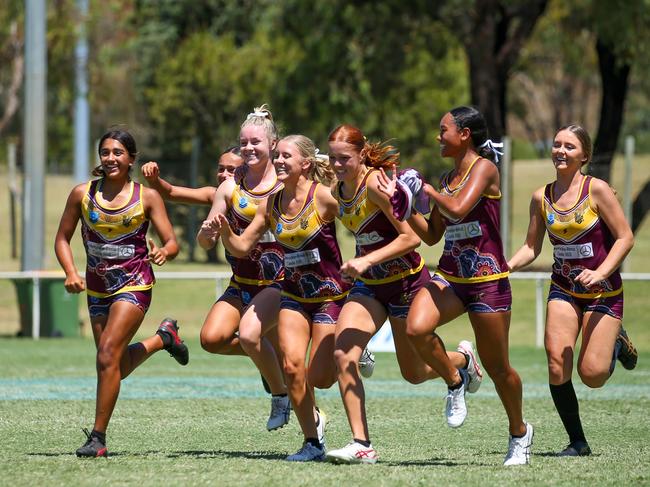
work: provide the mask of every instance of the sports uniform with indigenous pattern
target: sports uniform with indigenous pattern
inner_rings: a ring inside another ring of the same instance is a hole
[[[506,260],[503,254],[503,248],[499,230],[500,199],[502,195],[494,196],[483,194],[465,217],[456,220],[439,209],[446,227],[444,249],[434,276],[433,280],[451,288],[463,303],[468,311],[477,312],[501,312],[510,310],[512,301]],[[454,198],[468,181],[472,168],[480,158],[476,158],[472,163],[458,185],[452,188],[449,182],[451,171],[442,176],[440,193]]]
[[[89,182],[81,204],[82,237],[87,256],[86,281],[89,312],[91,317],[107,315],[111,304],[117,301],[126,301],[138,306],[145,314],[151,302],[151,290],[155,281],[153,270],[147,258],[148,254],[146,238],[149,222],[145,215],[144,206],[142,198],[143,188],[140,183],[130,181],[130,196],[125,204],[116,208],[103,207],[97,198],[97,193],[101,188],[104,179],[97,179]]]
[[[270,219],[271,230],[284,251],[285,277],[281,284],[282,288],[281,308],[304,312],[314,323],[327,324],[335,324],[350,286],[342,280],[340,273],[342,258],[336,237],[336,226],[334,220],[328,221],[323,220],[317,211],[315,194],[319,183],[313,182],[302,207],[296,216],[290,218],[283,214],[280,208],[282,191],[274,194]]]
[[[245,258],[238,258],[231,255],[226,251],[226,257],[233,270],[233,276],[227,289],[219,300],[230,297],[234,297],[240,300],[244,306],[248,305],[253,297],[268,286],[279,286],[276,282],[282,279],[284,274],[283,252],[272,233],[268,230]],[[233,231],[236,235],[241,235],[253,219],[262,201],[282,188],[282,183],[276,180],[275,184],[268,190],[257,192],[247,189],[243,178],[240,183],[236,184],[230,198],[231,204],[226,216]]]
[[[595,269],[604,261],[612,247],[614,239],[608,227],[601,219],[591,203],[590,194],[592,176],[584,176],[581,185],[578,197],[574,205],[568,208],[559,208],[553,200],[553,183],[546,185],[542,202],[542,214],[550,240],[553,245],[554,261],[551,278],[551,285],[548,300],[562,300],[575,304],[583,311],[595,311],[610,315],[618,319],[623,319],[623,290],[621,276],[618,269],[606,279],[593,286],[586,288],[574,279],[585,269]]]
[[[355,281],[348,296],[367,296],[375,299],[386,306],[389,316],[405,319],[416,292],[429,281],[429,274],[420,255],[413,250],[404,255],[379,264],[373,265]],[[339,217],[344,226],[354,234],[356,243],[356,257],[362,257],[391,242],[400,235],[392,223],[378,206],[370,200],[368,193],[367,179],[377,169],[371,169],[366,174],[353,196],[346,200],[341,193],[341,182],[336,186],[335,194],[340,206]]]

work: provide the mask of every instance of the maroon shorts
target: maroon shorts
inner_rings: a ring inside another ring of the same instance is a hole
[[[280,290],[281,288],[280,284],[276,283],[275,282],[269,285],[264,285],[262,286],[239,283],[231,279],[227,288],[217,302],[225,300],[228,298],[234,298],[239,300],[244,307],[248,306],[253,298],[263,290],[270,287]]]
[[[434,274],[431,281],[441,283],[445,286],[451,288],[456,296],[460,299],[468,312],[485,313],[492,313],[510,311],[512,304],[512,299],[511,288],[507,277],[492,281],[473,283],[458,283],[449,281],[439,274]]]
[[[354,284],[349,293],[348,298],[355,296],[366,296],[375,299],[385,307],[389,316],[400,318],[406,318],[412,302],[416,294],[430,279],[430,275],[425,266],[418,272],[399,280],[383,284],[368,284],[357,279]]]
[[[328,301],[316,303],[308,303],[300,302],[288,296],[282,295],[280,308],[293,310],[303,313],[312,323],[321,324],[330,324],[335,325],[338,319],[341,310],[346,299],[341,299],[334,301]]]
[[[125,301],[135,305],[142,310],[145,315],[152,301],[152,291],[151,289],[143,291],[129,291],[120,293],[107,297],[96,297],[88,295],[87,300],[90,318],[98,316],[108,316],[110,307],[114,303],[120,301]]]
[[[584,313],[589,311],[606,314],[620,320],[623,318],[624,296],[622,292],[614,296],[599,298],[580,298],[572,295],[552,282],[551,284],[548,297],[548,301],[555,300],[562,300],[574,304]]]

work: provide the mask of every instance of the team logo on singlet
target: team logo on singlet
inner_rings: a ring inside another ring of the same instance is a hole
[[[283,227],[281,223],[277,223],[276,228],[275,230],[278,235],[282,233]]]
[[[309,225],[309,223],[307,219],[301,219],[300,224],[300,228],[303,230],[307,229]]]
[[[555,221],[555,214],[553,213],[549,213],[547,216],[547,221],[549,225],[552,225]]]
[[[243,209],[247,207],[248,205],[248,200],[243,196],[239,198],[238,206]]]
[[[574,214],[575,223],[580,224],[584,221],[583,213],[579,211],[576,211]]]
[[[371,245],[380,242],[384,240],[382,236],[381,237],[377,231],[373,231],[369,233],[361,233],[356,235],[355,237],[357,245],[363,246],[366,245]]]
[[[97,222],[99,219],[99,214],[97,211],[93,210],[89,212],[89,218],[92,223],[97,223]]]

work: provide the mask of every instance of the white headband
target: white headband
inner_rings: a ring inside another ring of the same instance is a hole
[[[269,113],[260,111],[255,111],[248,114],[246,119],[248,120],[249,119],[253,117],[256,117],[267,118]]]
[[[487,139],[484,143],[479,146],[479,150],[481,148],[487,147],[490,151],[491,150],[494,156],[497,163],[499,162],[500,158],[499,156],[503,156],[504,152],[497,150],[497,148],[503,148],[504,144],[502,143],[496,143],[491,140],[492,139]]]

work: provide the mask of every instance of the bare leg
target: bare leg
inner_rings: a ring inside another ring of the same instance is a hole
[[[621,327],[621,320],[600,312],[587,312],[583,314],[582,327],[582,344],[577,369],[583,383],[589,387],[594,388],[602,387],[610,377],[610,367],[615,345],[616,339]]]
[[[277,288],[268,287],[256,295],[243,313],[239,326],[239,338],[241,346],[263,375],[270,387],[272,394],[286,394],[286,388],[277,355],[270,342],[262,337],[277,324],[280,300],[280,292]]]
[[[437,327],[450,321],[464,313],[464,307],[462,303],[451,289],[435,282],[431,282],[417,292],[406,320],[406,333],[411,344],[417,351],[421,359],[440,377],[450,386],[457,384],[462,380],[458,368],[458,358],[453,363],[446,351],[443,341],[435,332]],[[464,358],[459,365],[464,366]]]
[[[478,353],[481,359],[484,368],[494,383],[497,392],[506,411],[509,421],[509,430],[511,435],[520,436],[526,434],[526,426],[523,421],[522,400],[522,384],[519,376],[509,363],[509,329],[511,311],[498,313],[482,313],[470,312],[469,317],[475,332]]]
[[[138,329],[144,317],[142,310],[133,304],[123,301],[117,301],[110,306],[108,317],[104,317],[93,323],[93,331],[97,347],[97,373],[98,377],[95,424],[94,430],[105,433],[119,394],[121,377],[121,365],[129,343]],[[102,322],[106,323],[103,327]],[[144,361],[145,356],[140,362]]]
[[[362,381],[359,375],[358,364],[359,359],[364,349],[372,337],[382,325],[387,316],[383,306],[377,301],[371,298],[360,296],[356,296],[347,300],[343,307],[336,326],[335,345],[334,356],[338,372],[338,381],[341,395],[353,436],[353,438],[368,441],[369,437],[365,407],[365,393]]]
[[[287,383],[288,393],[305,438],[317,438],[316,425],[314,415],[314,399],[313,394],[307,383],[307,370],[305,366],[305,361],[310,339],[310,323],[302,313],[284,308],[280,313],[278,329],[279,343],[282,352],[284,373]]]
[[[206,317],[200,333],[200,339],[202,348],[211,353],[227,355],[246,355],[240,344],[239,339],[236,333],[239,327],[239,323],[241,318],[241,302],[235,298],[218,301],[214,303]]]

